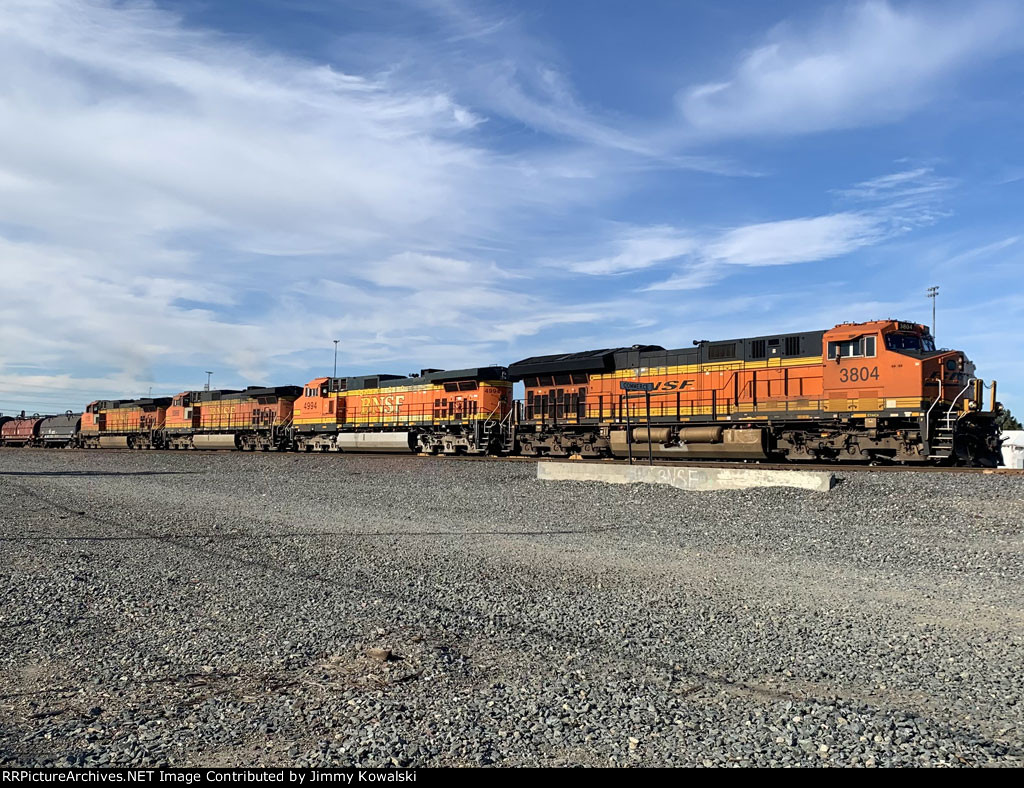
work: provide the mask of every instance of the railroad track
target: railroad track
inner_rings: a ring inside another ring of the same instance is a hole
[[[755,461],[657,460],[649,464],[646,458],[636,457],[633,461],[633,465],[648,465],[672,467],[783,470],[803,470],[886,473],[964,473],[1024,476],[1024,469],[938,466],[882,465],[849,462],[788,464]],[[452,462],[562,462],[628,464],[628,460],[617,458],[594,459],[574,457],[525,457],[442,455],[360,452],[343,452],[348,456],[397,458],[415,461],[436,460]],[[323,453],[285,452],[271,452],[283,456],[321,458]],[[134,455],[139,453],[140,449],[102,449],[93,451]],[[243,453],[230,449],[202,450],[206,454],[228,454]],[[16,451],[51,452],[62,452],[66,449],[21,448]],[[148,451],[182,453],[167,448]]]
[[[688,460],[656,460],[650,464],[646,459],[634,458],[633,465],[648,465],[673,467],[784,470],[848,471],[865,472],[966,473],[1008,475],[1024,475],[1024,469],[939,466],[872,465],[864,463],[774,463],[754,461],[741,462]],[[576,462],[583,463],[628,464],[629,460],[617,458],[597,459],[545,457],[477,457],[442,455],[391,455],[416,459],[440,459],[454,461],[496,462],[501,461],[536,462]]]

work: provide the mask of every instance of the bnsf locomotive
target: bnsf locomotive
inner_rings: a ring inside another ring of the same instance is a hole
[[[995,398],[989,412],[981,412],[983,382],[974,377],[974,366],[961,351],[937,350],[925,325],[888,320],[837,326],[831,330],[718,341],[698,341],[690,348],[667,350],[658,346],[640,346],[528,358],[509,367],[510,379],[523,380],[526,390],[523,417],[517,424],[520,453],[531,455],[625,456],[630,451],[662,457],[736,459],[836,460],[949,461],[989,465],[997,463],[999,442],[994,422]],[[623,381],[650,384],[650,396],[637,396],[622,388]]]
[[[0,445],[67,445],[76,447],[398,452],[602,457],[652,454],[660,458],[813,461],[833,460],[950,463],[993,466],[1000,462],[994,382],[988,410],[983,410],[983,382],[974,376],[974,366],[960,350],[937,350],[926,326],[893,320],[842,324],[828,330],[719,341],[698,341],[681,350],[644,345],[527,358],[508,366],[447,371],[431,369],[409,376],[318,377],[304,386],[184,392],[174,397],[92,402],[80,416],[0,418]],[[513,403],[512,384],[522,381],[526,399]]]

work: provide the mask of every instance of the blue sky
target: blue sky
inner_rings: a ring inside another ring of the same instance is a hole
[[[334,338],[340,339],[339,373],[354,374],[510,362],[528,355],[645,342],[679,347],[708,338],[827,328],[839,322],[894,317],[932,322],[925,288],[939,284],[938,344],[966,350],[1009,407],[1024,411],[1024,230],[1024,3],[811,2],[465,3],[452,0],[341,0],[143,3],[102,0],[6,0],[0,27],[0,410],[64,410],[97,396],[166,394],[200,386],[211,369],[215,386],[301,383],[332,368]]]

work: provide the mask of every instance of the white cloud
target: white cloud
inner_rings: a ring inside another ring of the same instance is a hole
[[[702,135],[723,136],[804,133],[889,122],[902,117],[936,97],[949,77],[1009,48],[1020,47],[1024,18],[1020,4],[992,1],[950,5],[924,4],[898,7],[876,0],[843,7],[841,12],[829,14],[817,27],[801,30],[790,24],[777,27],[764,43],[744,56],[728,79],[696,86],[678,96],[679,107],[690,129]]]
[[[646,287],[644,291],[680,291],[699,290],[711,286],[723,278],[726,274],[722,267],[714,262],[701,261],[685,267],[682,271],[663,281],[657,282]]]
[[[614,242],[618,252],[610,256],[578,262],[567,263],[567,268],[573,272],[594,275],[620,274],[641,270],[668,261],[677,259],[692,252],[695,247],[695,242],[671,227],[658,226],[642,228],[630,228]]]
[[[6,128],[0,170],[28,184],[0,192],[0,203],[7,221],[29,225],[39,221],[38,206],[45,202],[53,213],[47,230],[96,240],[97,235],[121,234],[131,222],[151,234],[202,230],[230,235],[234,244],[263,252],[304,253],[378,240],[396,232],[437,231],[437,220],[447,212],[487,214],[487,199],[471,206],[464,201],[478,181],[497,176],[498,165],[463,137],[472,114],[443,93],[417,93],[392,89],[386,82],[337,73],[330,68],[251,51],[215,36],[182,29],[173,17],[146,6],[121,7],[59,0],[8,3],[0,33],[0,72],[6,89],[0,95],[0,120]],[[24,200],[23,189],[32,189],[35,200]]]
[[[457,289],[471,288],[510,276],[494,265],[442,256],[411,252],[402,252],[354,271],[354,275],[378,286],[430,292]]]
[[[751,224],[716,233],[689,234],[672,227],[628,228],[610,243],[618,249],[617,254],[581,262],[562,263],[571,272],[600,276],[633,273],[658,266],[674,266],[678,271],[667,280],[647,286],[644,290],[696,290],[712,285],[727,275],[727,266],[770,266],[812,262],[836,258],[880,241],[893,231],[889,229],[889,218],[881,214],[845,212],[825,215]]]
[[[748,225],[729,231],[703,249],[706,259],[736,265],[759,266],[789,264],[823,260],[837,257],[878,241],[883,237],[883,230],[877,217],[854,213],[840,213],[828,215]]]
[[[837,190],[837,194],[847,199],[864,202],[873,202],[884,201],[890,204],[926,206],[954,186],[953,179],[936,175],[930,167],[917,167],[866,180],[847,189]]]

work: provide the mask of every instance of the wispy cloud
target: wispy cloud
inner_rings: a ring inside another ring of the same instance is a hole
[[[831,259],[878,241],[883,235],[878,219],[861,214],[851,213],[839,213],[829,215],[749,225],[730,231],[706,247],[705,252],[708,259],[730,264],[751,266],[782,265]]]
[[[887,2],[874,0],[827,11],[817,26],[779,25],[762,44],[743,56],[729,78],[692,87],[678,95],[678,105],[690,130],[704,136],[727,137],[756,134],[796,134],[849,128],[899,119],[937,97],[948,78],[1008,49],[1021,47],[1024,12],[1018,3],[991,1],[963,4],[922,4],[897,7]]]
[[[668,266],[684,257],[689,262],[685,274],[674,276],[670,283],[659,284],[653,289],[692,289],[712,283],[722,265],[762,266],[791,264],[832,259],[878,241],[886,234],[881,217],[858,213],[837,213],[828,215],[750,224],[703,237],[666,226],[625,228],[610,244],[617,251],[609,256],[563,264],[572,272],[596,276],[606,276],[633,273],[657,266]]]
[[[871,202],[876,201],[897,202],[904,203],[908,202],[923,203],[946,192],[955,184],[952,178],[937,176],[931,167],[917,167],[866,180],[846,189],[837,190],[837,194],[848,199]]]
[[[648,285],[645,290],[695,290],[712,285],[729,275],[729,269],[739,266],[749,267],[780,266],[831,260],[879,242],[889,233],[883,217],[851,212],[751,224],[729,230],[707,239],[697,247],[691,260],[668,279]]]
[[[621,274],[645,269],[657,264],[677,259],[692,252],[696,246],[695,241],[671,227],[630,228],[614,241],[615,254],[590,260],[569,263],[568,267],[572,272],[595,275]]]
[[[723,230],[695,229],[684,230],[672,227],[626,228],[609,244],[618,250],[616,254],[580,262],[566,263],[568,269],[578,273],[599,276],[633,273],[651,268],[676,269],[668,279],[645,285],[644,290],[694,290],[713,285],[728,275],[730,268],[738,266],[755,267],[787,265],[832,260],[929,224],[941,211],[941,202],[953,181],[936,175],[930,168],[918,168],[876,177],[834,192],[844,200],[857,205],[857,209],[812,216],[753,223]]]

